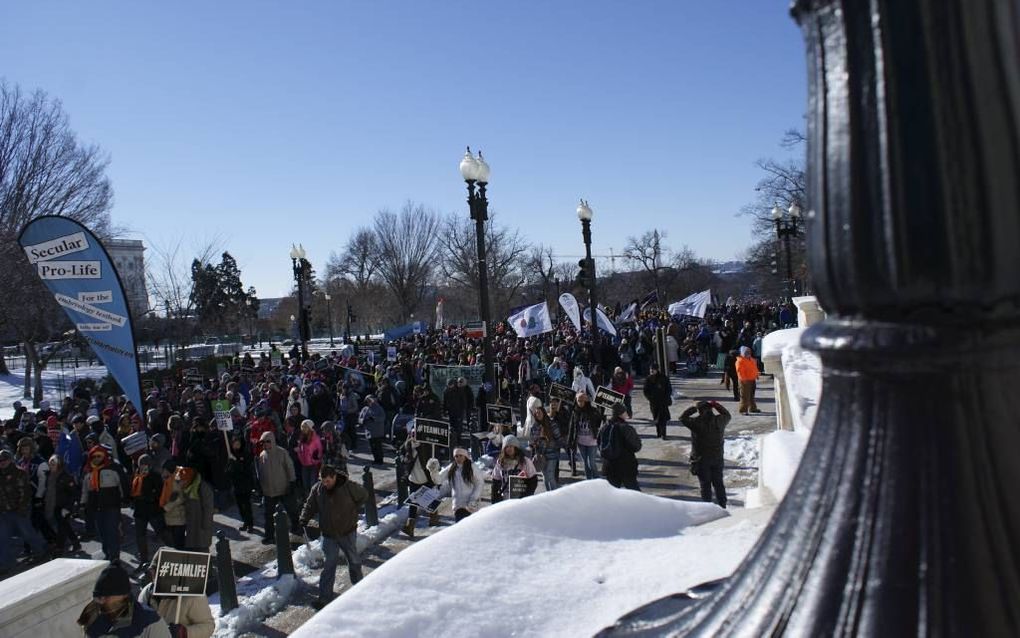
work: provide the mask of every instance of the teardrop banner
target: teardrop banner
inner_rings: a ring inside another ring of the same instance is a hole
[[[92,232],[76,221],[62,216],[49,215],[36,218],[23,227],[18,240],[37,273],[81,335],[89,344],[138,411],[145,412],[140,389],[140,378],[131,316],[120,278],[105,248]]]

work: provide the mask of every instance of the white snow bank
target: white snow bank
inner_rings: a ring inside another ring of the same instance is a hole
[[[765,335],[762,341],[762,359],[766,359],[781,356],[786,347],[790,345],[798,344],[805,328],[792,328],[790,329],[776,330]]]
[[[53,409],[59,411],[59,403],[64,396],[69,396],[72,391],[72,383],[80,379],[91,378],[99,380],[107,376],[107,370],[105,366],[81,366],[77,368],[66,366],[62,369],[51,362],[50,366],[43,370],[42,376],[43,390],[43,398],[50,401]],[[13,402],[20,401],[31,411],[35,411],[32,407],[32,400],[23,398],[24,380],[24,369],[11,374],[0,376],[0,419],[8,419],[13,417],[14,413]]]
[[[370,547],[383,541],[403,526],[409,516],[408,508],[403,508],[385,515],[381,515],[377,526],[367,527],[364,520],[359,521],[357,541],[357,549],[360,555],[366,552]],[[303,581],[310,584],[316,585],[324,563],[324,555],[322,551],[322,538],[303,544],[293,553],[293,560],[296,574]]]
[[[255,626],[264,619],[282,610],[294,592],[297,582],[294,576],[288,574],[276,579],[276,561],[263,570],[241,578],[237,583],[239,607],[220,617],[219,593],[210,596],[210,604],[216,623],[214,638],[233,638]]]
[[[751,469],[758,467],[760,445],[758,436],[748,435],[743,435],[730,438],[726,438],[724,442],[724,458],[732,464],[736,465],[740,468]]]
[[[762,441],[762,457],[767,460],[761,469],[761,479],[760,484],[768,489],[777,501],[781,501],[793,479],[811,433],[803,429],[796,431],[776,431],[764,437]]]
[[[790,404],[790,411],[795,431],[810,431],[814,422],[822,388],[822,361],[815,353],[802,349],[797,342],[787,347],[783,354],[783,365],[788,397]]]
[[[763,525],[744,522],[703,534],[694,526],[728,516],[728,512],[710,503],[681,502],[612,487],[604,480],[584,481],[524,499],[499,503],[421,541],[391,559],[293,633],[294,638],[317,638],[321,636],[427,636],[436,635],[505,636],[592,635],[635,607],[655,599],[731,573],[760,534]]]

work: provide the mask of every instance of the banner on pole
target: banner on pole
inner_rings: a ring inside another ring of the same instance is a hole
[[[617,332],[615,327],[601,308],[597,309],[597,319],[598,327],[604,331],[616,337]],[[591,322],[591,315],[590,308],[585,308],[583,315],[586,322]]]
[[[456,380],[463,376],[472,392],[472,397],[477,397],[483,382],[484,366],[449,366],[428,364],[428,378],[430,388],[437,397],[442,398],[449,380]]]
[[[519,338],[525,338],[550,332],[554,329],[547,304],[546,301],[526,307],[506,319]]]
[[[559,298],[559,302],[577,331],[581,332],[581,326],[579,306],[575,297],[570,293],[562,293]]]
[[[76,325],[81,336],[89,344],[139,412],[144,411],[135,343],[130,311],[120,278],[106,250],[92,232],[75,220],[57,215],[44,215],[33,220],[22,228],[18,240],[30,263],[36,266],[37,273],[58,304],[63,307],[72,324]]]
[[[704,318],[708,306],[711,302],[711,290],[707,290],[691,295],[682,300],[669,305],[668,311],[671,316],[692,316]]]

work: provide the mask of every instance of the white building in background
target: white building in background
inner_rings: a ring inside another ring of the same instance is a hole
[[[144,253],[145,247],[141,240],[123,239],[111,239],[103,243],[106,248],[120,277],[134,320],[138,319],[150,310],[146,284]]]

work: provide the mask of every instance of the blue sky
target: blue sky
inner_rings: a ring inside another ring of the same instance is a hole
[[[180,235],[195,243],[218,234],[242,266],[243,278],[265,296],[284,294],[290,285],[289,244],[301,241],[317,269],[379,208],[398,209],[409,198],[441,211],[468,215],[457,166],[466,143],[483,150],[492,168],[490,202],[502,222],[567,256],[582,252],[575,202],[584,196],[594,208],[593,241],[596,254],[622,250],[626,237],[655,227],[667,230],[670,246],[689,245],[701,256],[728,260],[750,245],[749,221],[734,215],[754,197],[757,158],[786,154],[777,144],[785,128],[802,126],[806,95],[803,44],[783,0],[516,2],[125,2],[15,2],[0,8],[0,76],[27,89],[41,88],[62,100],[77,133],[109,152],[116,199],[113,220],[151,242],[165,243]]]

